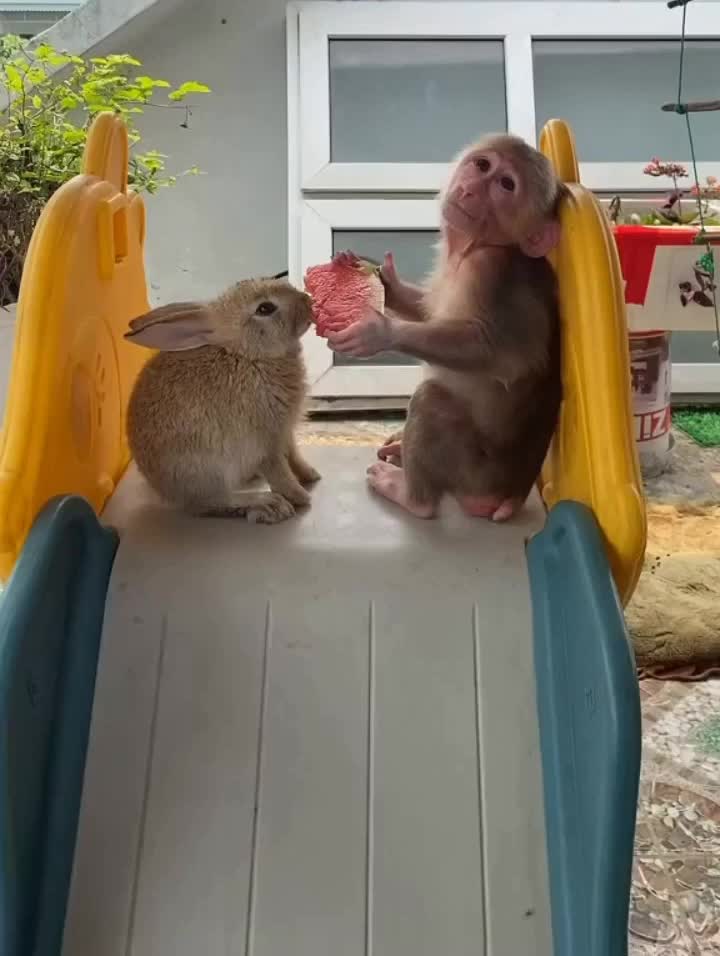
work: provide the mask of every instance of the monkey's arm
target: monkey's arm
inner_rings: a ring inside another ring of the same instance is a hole
[[[501,326],[488,317],[445,319],[430,319],[424,322],[413,322],[369,310],[365,316],[348,327],[330,331],[328,338],[329,346],[335,351],[359,358],[367,358],[384,351],[400,351],[411,356],[452,369],[473,371],[490,368],[505,381],[509,382],[545,360],[541,337],[532,334],[522,319],[519,323],[511,320]]]
[[[459,369],[478,368],[497,361],[499,344],[489,330],[490,323],[474,318],[432,319],[422,323],[404,321],[400,319],[389,319],[389,349],[399,351],[424,361]]]
[[[386,307],[395,312],[405,320],[413,322],[421,321],[426,318],[422,308],[422,303],[424,291],[421,287],[406,283],[398,279],[394,284],[384,283],[386,291]]]

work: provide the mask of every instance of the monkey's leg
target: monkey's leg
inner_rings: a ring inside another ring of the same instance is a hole
[[[296,506],[307,506],[310,502],[310,496],[298,481],[284,455],[281,454],[264,462],[260,469],[271,490],[285,498],[292,504]]]
[[[403,469],[382,460],[368,470],[369,483],[376,491],[418,517],[431,518],[435,516],[443,493],[460,485],[464,474],[471,465],[471,456],[474,443],[474,430],[466,407],[452,392],[438,382],[428,380],[418,387],[411,401],[402,440]]]
[[[294,436],[291,436],[288,447],[287,456],[289,467],[295,476],[301,484],[312,484],[320,480],[321,476],[319,472],[304,459],[299,450]]]
[[[502,522],[510,519],[521,509],[524,503],[522,499],[513,497],[505,498],[501,495],[461,495],[456,498],[464,512],[469,516],[487,518],[497,522]]]

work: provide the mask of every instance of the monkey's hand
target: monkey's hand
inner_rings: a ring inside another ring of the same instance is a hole
[[[424,317],[421,306],[424,293],[422,288],[405,282],[399,277],[392,252],[386,252],[379,274],[386,293],[386,307],[396,312],[408,321],[421,321]]]
[[[390,317],[370,308],[365,313],[361,319],[344,328],[338,325],[328,324],[328,343],[334,351],[357,358],[368,358],[391,348],[394,340],[393,328],[394,324]]]
[[[386,252],[384,256],[384,260],[379,272],[381,280],[388,291],[392,292],[398,289],[402,284],[396,269],[392,252]]]

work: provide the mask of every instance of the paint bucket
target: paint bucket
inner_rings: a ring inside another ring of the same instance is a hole
[[[670,333],[662,331],[630,333],[630,357],[635,441],[638,449],[641,470],[644,477],[655,477],[663,473],[668,464],[673,443],[671,433],[671,382]]]

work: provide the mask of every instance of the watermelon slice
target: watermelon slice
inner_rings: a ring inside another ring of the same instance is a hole
[[[312,307],[317,336],[326,337],[328,324],[346,327],[359,319],[367,308],[371,307],[382,312],[385,304],[385,290],[379,274],[380,266],[349,253],[342,253],[328,263],[308,268],[304,278],[305,287],[313,301]]]

